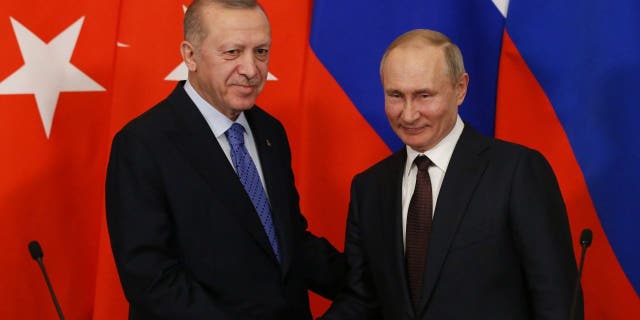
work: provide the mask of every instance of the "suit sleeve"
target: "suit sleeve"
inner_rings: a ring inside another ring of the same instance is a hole
[[[291,153],[284,127],[277,121],[277,126],[281,136],[284,148],[281,150],[283,155],[283,164],[288,172],[287,183],[283,184],[290,187],[289,194],[289,198],[294,208],[294,221],[297,238],[301,246],[300,251],[302,254],[302,268],[304,271],[305,279],[310,290],[328,299],[334,299],[344,285],[346,269],[346,264],[344,255],[337,250],[328,240],[317,236],[308,231],[308,224],[299,207],[299,195],[295,187],[295,180],[291,165]]]
[[[174,227],[165,194],[159,166],[146,145],[140,138],[124,130],[114,138],[107,172],[106,189],[106,206],[108,227],[115,260],[126,298],[137,312],[153,316],[154,319],[201,319],[204,314],[211,319],[243,319],[242,317],[225,312],[222,306],[217,303],[212,295],[191,276],[181,263],[180,254],[174,239]]]
[[[539,152],[529,150],[519,161],[515,174],[511,192],[510,205],[514,242],[520,253],[530,297],[533,319],[568,319],[577,272],[567,214],[556,178],[549,164]],[[580,295],[577,307],[577,319],[583,319],[582,299]]]
[[[352,183],[345,243],[345,253],[348,267],[347,280],[344,290],[342,291],[321,320],[341,320],[351,319],[355,320],[380,319],[380,313],[378,300],[366,256],[365,255],[361,233],[360,218],[363,213],[359,211],[359,193],[356,188],[358,177],[356,176]]]
[[[305,232],[305,236],[304,247],[301,249],[305,252],[304,263],[304,268],[306,271],[306,279],[310,290],[328,299],[334,299],[343,286],[345,278],[346,268],[344,256],[339,252],[324,238],[317,237],[309,232]]]

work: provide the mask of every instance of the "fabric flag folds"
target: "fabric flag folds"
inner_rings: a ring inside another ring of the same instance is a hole
[[[386,122],[378,64],[387,45],[397,36],[413,28],[439,29],[460,45],[471,79],[468,96],[460,111],[464,119],[484,133],[537,148],[549,159],[560,182],[576,244],[582,228],[592,228],[595,237],[583,275],[586,319],[640,319],[640,259],[633,233],[640,228],[640,220],[634,200],[640,192],[639,128],[634,122],[640,118],[635,88],[640,82],[640,3],[634,0],[602,2],[531,0],[401,0],[393,1],[371,0],[262,0],[272,24],[273,40],[269,79],[257,103],[282,121],[289,136],[301,208],[312,230],[342,249],[351,177],[403,146]],[[56,313],[38,267],[28,254],[27,242],[38,239],[44,250],[44,261],[67,319],[126,319],[128,307],[118,279],[105,224],[104,179],[112,136],[126,123],[164,98],[187,73],[178,49],[182,38],[182,17],[191,0],[134,1],[40,0],[27,2],[3,1],[0,5],[0,165],[0,319],[55,319]],[[313,315],[320,316],[330,302],[312,295]]]
[[[91,319],[97,272],[96,258],[101,214],[103,207],[104,164],[109,151],[106,147],[111,95],[118,1],[62,1],[3,1],[0,5],[0,105],[0,210],[0,272],[0,317],[4,319],[53,319],[57,316],[38,266],[29,255],[26,245],[32,240],[38,240],[44,251],[44,261],[65,315],[70,319]]]
[[[635,1],[617,1],[609,3],[573,1],[519,1],[513,0],[508,10],[500,70],[496,133],[498,137],[519,142],[539,149],[548,157],[558,177],[568,210],[574,238],[576,242],[582,228],[591,228],[594,233],[593,248],[589,252],[582,282],[585,295],[586,319],[640,319],[640,260],[634,236],[640,226],[640,217],[637,213],[637,195],[640,190],[640,167],[638,163],[638,126],[634,123],[640,116],[634,97],[634,88],[640,81],[640,4]]]

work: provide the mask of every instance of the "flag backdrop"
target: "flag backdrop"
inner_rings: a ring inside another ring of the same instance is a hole
[[[589,252],[583,278],[587,319],[640,319],[640,258],[633,232],[640,229],[640,220],[634,200],[640,193],[640,128],[635,123],[640,117],[635,88],[640,84],[640,3],[634,0],[593,1],[575,0],[376,0],[263,0],[274,30],[269,80],[258,103],[281,120],[286,127],[293,150],[293,162],[302,208],[313,231],[330,239],[339,249],[343,246],[349,184],[352,176],[401,147],[386,121],[377,63],[388,44],[396,37],[412,28],[430,28],[442,31],[461,47],[471,79],[468,96],[460,111],[469,124],[490,135],[531,146],[543,152],[556,172],[568,210],[576,250],[580,230],[588,227],[594,231],[594,243]],[[0,186],[0,317],[4,319],[56,319],[56,314],[38,267],[31,259],[26,246],[30,240],[40,240],[49,274],[67,319],[126,319],[127,307],[117,277],[104,220],[104,178],[111,137],[124,124],[165,97],[186,73],[178,51],[181,34],[181,22],[188,0],[156,0],[152,6],[142,1],[39,0],[30,2],[4,1],[0,3]],[[313,295],[314,314],[319,315],[329,303]]]

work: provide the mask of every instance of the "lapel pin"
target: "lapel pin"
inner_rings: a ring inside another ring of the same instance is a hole
[[[269,139],[266,139],[266,143],[268,147],[271,147],[271,143]]]

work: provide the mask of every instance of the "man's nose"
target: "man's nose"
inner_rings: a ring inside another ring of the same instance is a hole
[[[409,100],[407,100],[404,105],[402,112],[401,117],[404,122],[411,123],[417,120],[420,116],[415,105]]]
[[[253,54],[249,52],[245,52],[240,58],[238,68],[238,72],[243,75],[249,79],[253,79],[257,75],[258,71],[256,63],[256,59]]]

